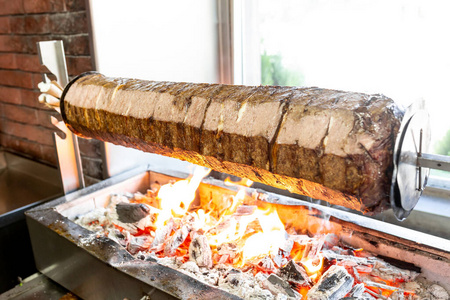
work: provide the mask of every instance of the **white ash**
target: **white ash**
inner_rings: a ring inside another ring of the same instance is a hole
[[[448,300],[449,299],[449,295],[446,290],[442,287],[436,284],[434,284],[427,289],[427,290],[431,295],[430,299]]]
[[[200,269],[196,262],[192,261],[187,261],[187,262],[182,265],[181,264],[180,270],[183,270],[193,274],[198,275],[200,274]]]
[[[98,237],[99,236],[95,233],[93,233],[79,239],[79,245],[86,246],[90,246]]]
[[[143,235],[139,236],[136,237],[132,236],[131,236],[130,240],[127,246],[127,250],[132,254],[136,254],[140,251],[142,251],[150,248],[153,239],[154,238],[149,235]]]
[[[88,229],[92,228],[94,232],[95,230],[96,232],[97,226],[99,226],[106,221],[108,221],[108,211],[104,208],[98,208],[96,209],[91,211],[81,216],[77,219],[76,220],[77,223],[82,224],[85,226],[93,226],[89,228]],[[91,225],[94,224],[95,222],[95,225]]]
[[[176,251],[176,250],[186,239],[189,234],[190,230],[189,230],[188,226],[183,224],[180,229],[177,230],[169,239],[165,246],[164,251],[164,255],[169,256],[174,255]]]
[[[405,300],[404,291],[400,289],[395,291],[390,295],[390,298],[393,300]]]
[[[232,268],[223,276],[219,278],[218,287],[240,297],[247,300],[260,299],[275,299],[274,295],[267,289],[263,289],[252,274],[246,273]]]
[[[171,233],[174,228],[174,223],[173,219],[170,219],[167,223],[166,225],[161,228],[158,228],[155,232],[155,237],[153,241],[151,246],[154,247],[156,247],[163,244],[168,237]]]
[[[387,263],[378,259],[377,258],[374,268],[372,272],[372,275],[378,276],[385,279],[390,281],[394,281],[399,278],[400,278],[407,282],[412,281],[419,275],[418,273],[413,271],[401,269]]]
[[[189,213],[181,218],[169,219],[164,227],[140,236],[134,236],[139,230],[143,230],[152,225],[159,210],[151,206],[149,215],[135,223],[126,224],[119,221],[115,207],[117,203],[130,202],[130,195],[111,195],[109,206],[97,208],[76,218],[75,222],[95,233],[80,239],[80,245],[90,245],[100,236],[106,236],[124,247],[136,257],[145,261],[151,261],[180,271],[206,284],[217,287],[245,299],[301,299],[301,295],[289,288],[289,283],[293,286],[312,286],[313,282],[303,271],[285,274],[279,272],[290,263],[297,264],[288,257],[295,243],[305,248],[303,255],[313,260],[320,255],[335,263],[325,274],[334,268],[348,268],[353,271],[357,284],[345,288],[342,292],[356,299],[389,299],[393,300],[434,299],[450,300],[447,291],[439,285],[433,284],[418,276],[416,272],[397,268],[375,257],[357,257],[353,250],[339,247],[339,238],[333,234],[311,236],[298,234],[291,231],[286,240],[277,253],[263,257],[252,262],[265,272],[276,273],[279,277],[260,272],[253,275],[252,268],[247,272],[235,269],[225,262],[238,258],[239,242],[227,243],[218,246],[214,255],[219,264],[213,265],[211,248],[200,224],[197,213]],[[189,247],[189,256],[179,257],[173,256],[189,235],[191,240]],[[360,282],[364,282],[368,285],[377,288],[394,290],[393,294],[388,298],[369,290]],[[389,281],[404,280],[396,290],[379,282],[377,278]],[[219,226],[206,233],[208,234],[225,229],[230,225],[230,220],[224,220]],[[299,274],[306,278],[297,282],[287,275]],[[244,215],[255,209],[251,207],[245,207],[238,211]],[[323,276],[310,291],[317,287],[324,278]],[[310,299],[330,299],[318,297],[311,295]],[[404,292],[414,292],[417,296],[408,295]],[[164,253],[165,257],[161,258],[155,253]],[[124,229],[119,230],[116,225]]]
[[[174,256],[173,257],[169,257],[157,258],[156,260],[159,264],[176,269],[180,268],[182,264],[182,261],[178,258]]]
[[[421,276],[412,282],[401,284],[402,289],[414,292],[420,299],[431,300],[446,300],[450,299],[449,293],[442,287],[440,285],[431,283]]]

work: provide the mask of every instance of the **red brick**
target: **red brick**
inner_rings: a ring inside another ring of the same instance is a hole
[[[38,88],[38,84],[43,81],[43,77],[42,74],[38,73],[36,73],[32,74],[33,89],[34,88]]]
[[[23,36],[22,50],[17,52],[32,54],[37,54],[37,43],[41,41],[46,41],[56,39],[49,35],[29,35],[27,36]]]
[[[43,13],[71,11],[80,11],[85,10],[85,0],[23,0],[23,6],[26,13]]]
[[[2,34],[9,33],[11,32],[10,27],[10,17],[8,16],[2,16],[4,17],[0,17],[0,33]]]
[[[25,72],[13,70],[0,70],[0,84],[3,85],[14,87],[31,88],[33,88],[33,84],[32,73]]]
[[[18,152],[22,155],[29,157],[33,159],[42,161],[50,164],[51,165],[56,166],[56,151],[54,146],[42,145],[38,143],[14,136],[4,133],[0,133],[0,144],[6,148],[15,152]]]
[[[16,55],[12,53],[0,53],[0,68],[3,69],[17,69],[16,60]]]
[[[66,13],[54,14],[50,16],[50,29],[53,34],[72,34],[87,33],[88,31],[87,21],[86,14],[83,10],[79,12],[72,12]]]
[[[14,137],[10,137],[13,142],[13,149],[31,158],[37,159],[41,159],[41,157],[40,144],[22,139]]]
[[[45,14],[46,15],[41,15],[27,16],[25,19],[25,33],[30,34],[34,33],[43,34],[50,33],[50,29],[49,16]]]
[[[72,56],[68,56],[66,57],[68,72],[69,76],[78,75],[84,72],[91,71],[93,70],[91,57],[89,56],[77,57]]]
[[[53,144],[52,130],[47,129],[39,126],[30,125],[6,120],[3,124],[4,128],[4,132],[6,132],[14,136],[22,138],[42,144],[52,146]]]
[[[44,110],[38,109],[37,111],[36,109],[37,116],[37,120],[39,125],[47,128],[55,130],[56,128],[51,122],[51,116],[55,116],[59,121],[61,118],[60,114],[54,110]]]
[[[9,134],[2,131],[0,131],[1,145],[6,148],[11,148],[12,150],[15,143],[18,147],[18,142],[16,142],[17,138],[10,135]],[[2,120],[0,120],[0,124],[2,124]]]
[[[67,9],[64,0],[23,0],[23,4],[24,10],[27,13],[36,13],[55,12],[64,11]]]
[[[0,15],[7,15],[20,14],[24,12],[23,8],[22,1],[18,0],[0,0]]]
[[[66,55],[72,55],[77,56],[82,55],[86,56],[90,55],[89,43],[89,39],[88,34],[77,34],[79,35],[59,36],[61,35],[55,36],[54,35],[55,38],[63,40]]]
[[[21,104],[22,94],[22,90],[18,88],[14,88],[10,87],[0,86],[0,101],[6,103]]]
[[[24,89],[20,91],[21,93],[21,101],[20,103],[25,106],[38,108],[43,109],[45,109],[45,105],[40,103],[39,104],[38,98],[40,94],[39,90],[28,90]]]
[[[37,54],[37,42],[41,41],[54,40],[62,40],[64,44],[65,52],[66,55],[80,56],[88,56],[90,52],[89,47],[89,38],[87,32],[86,34],[66,35],[42,35],[10,36],[4,36],[0,35],[0,52],[15,52],[33,54]],[[12,45],[3,45],[3,51],[2,48],[2,38],[5,40],[4,43],[12,43]]]
[[[86,5],[86,1],[84,0],[66,0],[66,4],[68,12],[69,11],[73,11],[71,12],[85,10],[86,8],[85,3]]]
[[[20,16],[10,17],[10,30],[11,32],[16,34],[19,33],[24,33],[25,29],[25,18],[26,17],[18,15]]]
[[[56,148],[55,146],[41,145],[40,144],[40,149],[41,151],[40,156],[42,160],[47,162],[54,166],[58,165],[57,164],[57,157]]]
[[[18,139],[18,143],[19,147],[18,151],[19,151],[23,154],[25,154],[35,159],[41,159],[41,155],[40,146],[38,143],[32,142],[26,140],[20,139]]]
[[[38,55],[20,54],[16,54],[15,57],[15,61],[17,68],[17,69],[25,71],[35,72],[39,72],[39,73],[47,71],[46,70],[46,68],[40,64],[39,58]],[[1,61],[1,56],[0,59]]]
[[[8,136],[7,135],[2,133],[2,122],[0,119],[0,146],[5,146],[6,142],[7,144],[7,140]]]
[[[10,32],[17,34],[43,34],[50,33],[49,15],[45,14],[41,15],[19,16],[10,17]]]
[[[24,46],[24,41],[23,37],[19,36],[5,35],[0,35],[0,52],[23,52]]]
[[[37,113],[35,109],[23,106],[13,105],[7,104],[3,104],[3,117],[6,119],[22,123],[26,123],[31,125],[35,125],[39,124],[38,122]]]

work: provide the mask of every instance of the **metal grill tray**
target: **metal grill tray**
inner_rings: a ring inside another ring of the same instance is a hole
[[[84,299],[138,299],[150,294],[152,299],[212,299],[237,299],[239,298],[215,287],[206,284],[178,271],[150,261],[143,261],[134,257],[118,244],[105,237],[96,238],[88,243],[83,241],[91,232],[71,221],[77,216],[85,213],[97,207],[106,205],[109,195],[118,192],[145,192],[155,180],[163,184],[174,178],[186,178],[187,175],[147,167],[134,170],[65,196],[28,211],[26,215],[37,267],[44,274]],[[444,239],[350,213],[267,192],[269,202],[285,205],[310,207],[320,210],[324,214],[330,216],[330,222],[336,222],[343,226],[341,238],[350,245],[363,248],[373,253],[414,264],[419,267],[427,278],[438,282],[446,288],[450,289],[450,283],[446,275],[450,273],[450,241]],[[230,193],[230,187],[226,187],[223,182],[215,179],[206,179],[200,188],[221,189]]]

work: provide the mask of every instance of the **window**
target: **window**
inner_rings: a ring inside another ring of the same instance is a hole
[[[421,1],[387,0],[290,0],[282,1],[270,0],[248,1],[240,0],[234,2],[235,15],[241,16],[240,22],[234,25],[239,48],[237,56],[242,55],[242,68],[235,70],[236,83],[310,86],[370,93],[382,93],[406,107],[418,98],[424,98],[431,118],[432,138],[430,152],[450,155],[450,97],[448,91],[450,80],[450,40],[449,36],[450,22],[450,2],[443,0]],[[434,172],[440,175],[449,174],[445,172]],[[255,57],[260,61],[255,63]]]

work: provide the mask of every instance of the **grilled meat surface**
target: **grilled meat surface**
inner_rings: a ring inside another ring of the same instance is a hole
[[[389,97],[317,88],[266,86],[244,86],[151,81],[105,77],[99,73],[80,75],[65,88],[61,103],[61,110],[64,120],[70,129],[77,134],[116,144],[173,157],[241,177],[350,208],[368,213],[374,213],[388,206],[394,144],[403,113]]]

